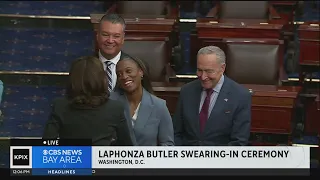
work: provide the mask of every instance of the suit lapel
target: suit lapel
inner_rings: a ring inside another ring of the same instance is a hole
[[[196,84],[196,88],[194,90],[194,96],[190,96],[194,98],[189,98],[192,100],[191,103],[192,104],[196,105],[196,108],[191,108],[192,114],[195,115],[191,119],[193,126],[191,127],[194,127],[197,134],[198,135],[200,135],[200,131],[199,116],[199,111],[200,103],[201,99],[202,87],[199,80],[197,80]]]
[[[134,130],[141,131],[145,126],[147,122],[148,121],[153,109],[152,99],[151,98],[151,94],[144,89],[143,88],[143,92],[142,99],[140,105],[139,112],[138,110],[138,115],[134,128]]]
[[[225,77],[224,83],[221,88],[214,106],[212,110],[206,123],[206,125],[204,131],[204,133],[207,128],[210,128],[210,123],[220,117],[215,113],[222,112],[226,105],[227,105],[228,101],[228,99],[230,95],[229,81],[225,75]]]
[[[119,96],[118,100],[122,102],[124,106],[125,110],[124,114],[126,119],[131,121],[129,122],[131,122],[132,118],[130,115],[130,112],[129,103],[125,95],[123,94],[119,94]]]
[[[129,103],[126,97],[123,93],[120,92],[122,91],[118,91],[114,93],[118,96],[116,99],[121,102],[123,103],[124,107],[124,115],[126,119],[128,124],[131,137],[134,144],[136,145],[137,143],[135,136],[134,130],[132,126],[132,117],[130,116],[130,112]]]
[[[151,97],[151,94],[144,89],[143,90],[142,100],[141,101],[137,119],[135,123],[135,126],[132,128],[130,128],[134,131],[143,131],[144,128],[147,122],[148,121],[153,109],[153,105]],[[125,95],[119,91],[117,92],[118,98],[115,98],[124,104],[125,112],[125,118],[130,121],[130,125],[132,126],[131,124],[132,118],[130,114],[130,106],[128,101]],[[136,139],[140,138],[134,135],[133,136],[133,141],[136,142]]]

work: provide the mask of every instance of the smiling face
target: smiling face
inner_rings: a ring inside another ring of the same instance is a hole
[[[123,59],[117,63],[116,70],[118,82],[120,86],[125,92],[130,93],[131,93],[141,88],[142,88],[141,79],[142,81],[143,72],[133,60],[129,59]]]
[[[198,78],[200,81],[203,88],[206,89],[214,88],[219,81],[225,70],[225,64],[222,64],[217,61],[217,58],[215,54],[199,54],[197,58],[197,74]]]
[[[118,23],[114,23],[107,21],[102,21],[100,25],[100,28],[97,34],[97,38],[98,46],[102,55],[106,58],[108,59],[112,59],[114,57],[120,52],[122,47],[124,43],[124,27],[122,24]]]

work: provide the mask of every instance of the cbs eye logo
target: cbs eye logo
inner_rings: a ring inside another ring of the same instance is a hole
[[[29,149],[13,149],[13,165],[29,165]]]

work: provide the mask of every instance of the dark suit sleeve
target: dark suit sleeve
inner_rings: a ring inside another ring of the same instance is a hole
[[[129,127],[126,119],[125,118],[124,114],[124,110],[122,107],[120,111],[119,110],[119,115],[117,120],[119,121],[117,128],[117,137],[118,137],[117,141],[115,145],[118,146],[134,146],[133,140],[132,139],[130,133]]]
[[[51,106],[52,107],[51,110],[48,120],[46,123],[44,130],[43,137],[45,139],[55,139],[59,137],[59,132],[61,121],[61,119],[56,111],[56,107],[59,106],[59,102],[58,104],[55,100]]]
[[[248,144],[249,139],[250,135],[251,121],[251,95],[248,91],[245,95],[241,95],[239,106],[236,111],[234,116],[232,129],[231,136],[231,142],[228,143],[228,145],[233,146],[243,146]]]
[[[183,145],[182,142],[184,130],[184,127],[182,113],[182,94],[182,89],[181,89],[177,105],[173,118],[174,136],[174,141],[176,146],[180,146]]]
[[[164,100],[163,103],[161,107],[161,109],[159,109],[160,115],[160,123],[159,127],[158,138],[160,146],[173,146],[174,144],[174,133],[172,119],[168,109]]]

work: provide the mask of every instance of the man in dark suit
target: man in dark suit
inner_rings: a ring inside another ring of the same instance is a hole
[[[124,19],[120,16],[116,14],[106,14],[101,18],[97,34],[97,41],[99,49],[99,60],[103,63],[105,71],[109,81],[108,88],[110,92],[114,90],[115,84],[116,86],[117,76],[115,70],[116,65],[120,59],[121,56],[126,55],[121,49],[124,43],[125,29],[126,25]]]
[[[198,79],[187,84],[181,88],[178,104],[173,119],[175,134],[175,145],[182,145],[219,146],[231,145],[229,146],[243,145],[247,145],[250,134],[251,118],[251,95],[249,90],[227,77],[224,73],[226,65],[225,60],[225,54],[220,48],[213,46],[209,46],[203,48],[198,51],[197,60],[197,73]]]

